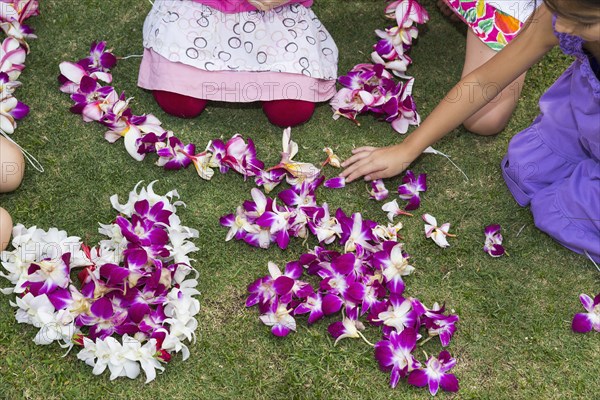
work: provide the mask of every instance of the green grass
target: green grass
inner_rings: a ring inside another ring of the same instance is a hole
[[[151,5],[147,1],[89,0],[46,0],[41,3],[42,15],[31,21],[40,39],[31,42],[31,51],[17,97],[31,106],[31,114],[20,124],[13,138],[41,160],[47,171],[41,175],[29,167],[22,185],[16,192],[0,196],[1,205],[11,213],[15,222],[46,228],[56,226],[93,244],[100,239],[96,222],[110,222],[115,216],[108,199],[114,192],[124,197],[139,180],[158,180],[157,189],[164,192],[177,187],[188,207],[179,211],[184,224],[200,230],[196,267],[200,273],[201,305],[197,343],[191,345],[191,358],[183,363],[177,357],[155,381],[145,386],[142,379],[109,381],[107,374],[95,378],[74,352],[63,358],[58,346],[38,347],[32,342],[36,329],[16,323],[7,297],[0,300],[0,396],[8,399],[179,398],[349,398],[353,399],[428,398],[428,392],[402,384],[395,390],[388,389],[388,375],[378,371],[371,348],[358,341],[342,341],[335,348],[325,329],[333,318],[308,328],[301,317],[298,332],[283,340],[273,337],[257,318],[256,310],[245,310],[246,284],[265,273],[269,259],[281,265],[302,253],[300,240],[294,240],[288,251],[253,249],[241,243],[223,241],[226,233],[217,220],[248,198],[252,183],[233,173],[215,176],[211,183],[200,180],[192,170],[172,174],[152,165],[151,159],[138,164],[129,157],[121,143],[112,146],[103,140],[103,129],[69,113],[70,99],[57,90],[58,63],[84,56],[92,40],[106,40],[118,55],[142,53],[141,25]],[[497,137],[481,138],[458,128],[435,146],[452,157],[470,177],[468,183],[445,159],[426,155],[413,164],[414,171],[428,173],[430,191],[425,194],[422,210],[450,223],[458,237],[443,251],[424,238],[420,218],[405,219],[406,246],[418,271],[407,279],[407,292],[428,304],[442,300],[462,318],[449,351],[459,359],[454,371],[462,384],[460,394],[441,397],[489,399],[573,398],[590,399],[598,395],[599,334],[578,335],[570,332],[572,314],[582,311],[577,295],[598,293],[598,273],[585,258],[566,250],[534,227],[530,211],[517,206],[501,178],[499,164],[511,137],[530,124],[537,114],[537,99],[570,62],[556,50],[530,71],[519,107],[506,130]],[[136,87],[139,59],[122,62],[113,72],[116,86],[136,98],[132,106],[137,113],[153,113],[182,138],[201,144],[212,138],[240,133],[253,138],[266,164],[277,163],[281,130],[268,124],[260,109],[254,106],[213,105],[200,118],[190,121],[168,117],[157,107],[150,94]],[[431,0],[424,2],[432,17],[413,51],[414,94],[422,116],[426,116],[459,78],[464,54],[464,31],[441,16]],[[319,106],[311,122],[292,131],[301,148],[300,160],[318,162],[323,158],[322,147],[331,146],[345,158],[354,145],[387,145],[402,139],[387,125],[369,116],[361,117],[361,128],[346,121],[333,121],[328,105]],[[340,47],[340,72],[367,60],[375,39],[372,30],[387,25],[382,16],[382,1],[318,1],[314,8]],[[384,222],[381,204],[369,200],[363,184],[357,183],[341,191],[319,191],[319,201]],[[494,260],[481,251],[484,225],[501,223],[509,256]],[[377,328],[367,328],[366,335],[373,341],[380,337]],[[430,354],[440,350],[436,340],[423,347]],[[398,186],[399,177],[386,182],[390,190]]]

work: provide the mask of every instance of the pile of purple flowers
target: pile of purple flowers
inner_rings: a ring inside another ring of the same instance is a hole
[[[7,135],[14,133],[17,126],[16,120],[24,118],[29,112],[29,107],[15,98],[13,94],[21,84],[18,79],[25,67],[25,61],[30,48],[25,39],[36,39],[32,29],[23,22],[33,16],[39,15],[37,0],[0,0],[0,27],[7,36],[1,43],[0,58],[0,133],[10,139]]]
[[[439,336],[442,346],[449,346],[459,316],[446,314],[444,307],[436,304],[428,309],[416,298],[406,297],[404,279],[414,271],[403,244],[393,240],[397,231],[392,227],[379,226],[376,222],[363,219],[360,213],[348,216],[339,208],[332,219],[325,203],[321,208],[311,204],[306,212],[309,230],[318,237],[321,243],[332,243],[337,239],[344,249],[343,253],[318,246],[298,259],[287,264],[283,272],[274,263],[269,263],[269,275],[259,278],[248,287],[250,294],[246,303],[248,307],[257,305],[261,314],[260,319],[277,336],[285,336],[296,329],[296,316],[308,313],[308,325],[312,324],[327,315],[341,314],[341,320],[331,323],[327,329],[336,342],[345,338],[361,338],[370,344],[363,333],[365,323],[381,327],[382,339],[374,345],[376,358],[382,370],[391,371],[391,386],[395,387],[401,377],[408,377],[408,383],[418,386],[428,385],[433,395],[439,386],[448,391],[458,391],[458,383],[454,375],[446,373],[455,363],[446,350],[437,358],[432,357],[423,365],[415,358],[417,343],[423,339],[422,332],[429,338]],[[268,211],[259,209],[252,203],[244,205],[244,210],[253,213],[259,222]],[[318,277],[319,283],[316,287],[302,279],[305,271],[307,275]],[[230,221],[233,216],[227,216],[224,221]],[[243,237],[249,244],[255,243]]]
[[[382,117],[385,121],[391,123],[393,129],[402,134],[406,133],[410,125],[420,125],[420,117],[416,110],[416,106],[412,96],[413,78],[408,77],[405,73],[412,61],[407,54],[418,35],[418,29],[416,24],[424,24],[430,19],[426,11],[416,0],[397,0],[389,3],[385,10],[386,17],[395,20],[398,25],[382,30],[375,30],[376,34],[380,39],[374,47],[371,57],[374,64],[358,64],[346,75],[339,78],[339,82],[343,87],[330,102],[334,112],[334,120],[342,116],[349,119],[359,125],[356,119],[357,115],[370,112]],[[394,75],[407,81],[395,83]]]
[[[142,368],[149,382],[155,378],[157,370],[165,370],[161,364],[169,361],[174,353],[182,352],[184,361],[190,355],[184,340],[193,340],[197,324],[195,316],[199,311],[197,284],[197,272],[190,265],[189,253],[198,250],[189,240],[198,236],[198,232],[181,224],[175,208],[183,202],[172,200],[179,195],[174,190],[163,196],[156,194],[151,184],[137,193],[137,187],[131,192],[127,203],[119,204],[117,195],[110,198],[114,207],[120,214],[112,224],[101,225],[99,232],[108,237],[93,248],[89,248],[77,237],[71,237],[55,228],[45,231],[35,227],[27,228],[19,224],[13,228],[13,251],[2,253],[2,268],[0,275],[11,282],[12,288],[2,289],[5,294],[15,293],[17,297],[12,305],[17,308],[16,317],[18,322],[32,325],[39,329],[34,341],[38,346],[56,342],[69,349],[76,345],[81,346],[78,357],[92,367],[95,376],[109,368],[111,380],[121,376],[136,378]],[[116,340],[115,335],[122,335],[122,341]],[[77,281],[71,277],[77,270]]]
[[[247,307],[258,305],[261,320],[277,336],[286,336],[296,329],[296,316],[308,313],[309,325],[328,315],[341,314],[341,320],[331,323],[327,329],[337,342],[345,338],[361,338],[370,344],[363,333],[365,323],[381,327],[382,338],[375,346],[375,355],[382,369],[391,372],[391,386],[395,387],[401,377],[407,377],[410,384],[429,387],[432,394],[436,393],[439,387],[451,391],[459,390],[455,376],[446,372],[454,366],[455,361],[446,350],[422,364],[414,357],[417,343],[439,335],[442,346],[448,347],[459,316],[447,314],[443,306],[425,307],[418,299],[406,296],[404,279],[414,271],[403,245],[397,241],[401,224],[383,226],[369,220],[364,220],[360,212],[349,216],[339,209],[332,215],[327,204],[317,205],[316,190],[323,184],[324,176],[311,180],[306,179],[279,193],[278,198],[269,198],[256,188],[251,191],[252,199],[243,203],[234,213],[223,217],[220,224],[230,229],[225,240],[242,240],[252,246],[267,248],[274,242],[282,248],[287,248],[291,237],[307,238],[311,232],[321,244],[285,266],[283,271],[272,262],[268,265],[269,274],[256,280],[248,288],[250,294],[246,302]],[[344,252],[327,249],[323,246],[337,241]],[[305,274],[318,278],[319,284],[314,286],[302,278]],[[386,191],[382,185],[376,185],[373,192],[382,193]],[[420,195],[416,189],[413,196]]]

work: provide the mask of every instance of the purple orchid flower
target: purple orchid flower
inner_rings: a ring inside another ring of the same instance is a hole
[[[420,117],[416,110],[416,105],[411,94],[414,81],[412,78],[405,83],[398,83],[395,89],[392,90],[390,99],[382,106],[382,110],[386,115],[386,121],[391,123],[394,130],[399,133],[404,134],[408,131],[409,126],[418,126],[421,121]]]
[[[100,80],[107,83],[111,83],[112,77],[109,73],[98,71],[92,72],[90,73],[84,69],[81,65],[70,62],[63,62],[59,65],[61,73],[59,80],[61,82],[61,86],[60,90],[64,93],[74,94],[78,92],[80,87],[81,81],[83,77],[90,77],[96,80]]]
[[[403,249],[403,245],[396,242],[388,241],[383,243],[383,250],[374,254],[373,259],[373,264],[382,271],[382,274],[385,279],[386,288],[393,294],[401,295],[404,291],[405,286],[402,277],[410,275],[414,271],[414,267],[409,264],[409,256]]]
[[[311,232],[316,236],[320,243],[330,244],[334,242],[337,237],[341,236],[342,229],[337,219],[330,216],[329,208],[327,203],[323,203],[322,207],[302,207],[303,211],[306,213],[308,220],[307,224]]]
[[[208,147],[208,152],[212,153],[212,157],[210,161],[211,167],[219,168],[220,172],[224,174],[228,172],[230,168],[227,164],[223,162],[223,158],[226,156],[227,152],[226,144],[220,139],[216,139],[211,141]]]
[[[336,313],[341,309],[343,302],[338,296],[331,294],[326,294],[323,296],[319,293],[312,293],[307,297],[305,302],[298,305],[294,310],[295,315],[310,313],[308,319],[308,325],[312,324],[327,315],[332,315]]]
[[[5,98],[9,97],[14,93],[17,88],[21,86],[21,82],[11,80],[8,74],[4,72],[0,72],[0,98]]]
[[[373,235],[372,230],[378,225],[374,222],[369,220],[363,222],[362,215],[358,213],[353,214],[351,218],[346,216],[341,209],[338,209],[336,213],[336,217],[340,224],[342,229],[340,244],[345,245],[345,251],[350,252],[355,251],[358,247],[370,251],[374,251],[375,249],[373,245],[368,242],[375,239]]]
[[[109,72],[117,64],[117,59],[110,51],[106,50],[106,42],[103,41],[99,42],[93,42],[90,48],[90,56],[82,59],[77,63],[90,72],[100,71],[103,72]]]
[[[328,188],[337,189],[344,188],[346,184],[345,179],[344,177],[336,177],[328,180],[324,182],[324,187]]]
[[[459,388],[458,380],[455,375],[446,373],[456,365],[456,359],[452,358],[449,352],[444,349],[437,358],[432,356],[427,360],[425,368],[412,371],[408,378],[407,382],[414,386],[421,387],[428,386],[431,395],[435,397],[440,387],[446,391],[453,392],[457,392]]]
[[[294,186],[290,189],[285,190],[279,193],[278,197],[288,206],[293,207],[293,206],[312,207],[316,207],[316,196],[315,192],[317,188],[323,180],[323,179],[311,182],[306,181]]]
[[[371,181],[371,190],[369,191],[370,199],[373,199],[377,201],[381,201],[387,198],[389,194],[389,192],[386,188],[384,183],[383,180],[379,179],[377,180]]]
[[[127,293],[122,298],[121,306],[127,310],[128,316],[133,323],[138,324],[143,320],[145,316],[151,313],[154,308],[151,307],[163,304],[167,301],[167,289],[162,284],[155,287],[147,284],[140,288],[135,287],[128,289]]]
[[[166,146],[157,150],[157,154],[159,157],[157,164],[164,167],[167,170],[177,170],[187,168],[192,162],[192,157],[195,153],[196,149],[195,145],[192,143],[185,145],[178,139],[174,136],[170,136]]]
[[[271,209],[263,213],[256,221],[258,225],[264,228],[269,228],[271,234],[275,239],[278,245],[282,249],[287,248],[290,240],[289,230],[290,220],[292,214],[287,207],[278,207],[275,200],[271,204]]]
[[[410,300],[398,295],[392,294],[388,301],[388,306],[387,310],[379,313],[378,318],[384,325],[393,328],[398,332],[401,332],[406,329],[414,329],[417,322],[417,313],[413,309],[413,305]]]
[[[222,162],[239,173],[247,177],[259,175],[261,170],[264,168],[264,163],[257,158],[255,146],[252,140],[248,139],[247,144],[240,135],[235,135],[225,144],[225,155],[222,159]]]
[[[412,299],[412,304],[413,308],[427,329],[430,337],[439,336],[442,347],[447,347],[449,344],[453,335],[456,330],[456,324],[459,320],[458,315],[444,315],[445,307],[435,303],[431,309],[427,309],[418,299]]]
[[[407,211],[419,209],[420,204],[420,193],[427,191],[426,174],[420,174],[417,178],[412,170],[408,170],[402,180],[403,184],[398,187],[398,191],[399,197],[403,200],[408,200],[408,203],[405,208]]]
[[[89,314],[79,314],[75,321],[78,326],[90,326],[90,330],[89,337],[94,340],[97,338],[103,339],[110,336],[116,331],[116,327],[124,323],[127,318],[127,312],[124,310],[115,309],[110,299],[106,297],[102,297],[98,299],[91,305]]]
[[[105,279],[106,285],[114,287],[125,288],[126,281],[132,272],[129,269],[121,267],[115,264],[106,263],[100,267],[100,276]]]
[[[271,332],[276,336],[281,337],[285,337],[292,331],[296,331],[296,322],[291,314],[293,310],[288,308],[288,305],[274,301],[270,306],[267,312],[259,317],[264,324],[272,327]]]
[[[71,99],[77,104],[71,107],[70,111],[77,114],[82,114],[84,122],[100,121],[104,116],[109,103],[117,99],[117,95],[114,88],[110,86],[103,86],[99,85],[97,80],[89,76],[83,76],[80,81],[79,90],[71,95]]]
[[[60,258],[53,260],[44,260],[37,263],[32,263],[27,270],[28,275],[28,280],[22,285],[28,288],[31,293],[35,296],[52,292],[59,288],[65,288],[69,285],[70,263],[71,253],[65,253]]]
[[[369,343],[360,331],[365,329],[363,324],[358,320],[356,315],[349,315],[341,321],[337,321],[329,325],[328,330],[329,334],[335,339],[334,346],[341,340],[345,338],[361,338]]]
[[[600,292],[593,300],[590,296],[583,294],[580,295],[580,300],[587,313],[579,313],[574,316],[572,323],[572,329],[574,332],[583,333],[590,332],[593,328],[596,332],[600,332]]]
[[[134,208],[137,215],[141,218],[143,218],[155,224],[159,223],[168,226],[170,225],[169,220],[173,212],[165,209],[162,201],[157,202],[151,208],[149,201],[145,199],[139,201],[134,204]]]
[[[166,245],[169,240],[167,232],[163,228],[156,225],[153,221],[137,215],[133,215],[130,221],[119,215],[116,220],[116,224],[120,227],[121,232],[126,239],[132,243],[142,245],[140,246],[162,245]]]
[[[246,301],[246,307],[251,307],[257,304],[264,305],[269,305],[275,301],[279,295],[291,301],[290,296],[296,284],[296,279],[300,277],[297,270],[294,266],[286,267],[286,271],[283,275],[276,264],[270,262],[268,264],[270,275],[258,279],[248,286],[248,291],[250,294]]]
[[[287,172],[282,169],[272,169],[274,170],[266,171],[262,170],[257,175],[255,179],[256,185],[260,187],[262,186],[267,194],[269,193],[285,179]]]
[[[8,37],[2,42],[0,54],[0,72],[6,73],[11,81],[15,81],[19,76],[26,66],[24,64],[27,52],[21,45],[19,41],[12,37]]]
[[[23,103],[19,102],[16,98],[12,97],[8,97],[0,100],[0,129],[5,132],[9,134],[13,133],[16,127],[16,121],[25,117],[29,112],[29,107]]]
[[[417,334],[415,330],[408,328],[399,333],[394,331],[390,332],[389,339],[380,341],[375,345],[375,357],[379,364],[380,368],[384,371],[391,371],[390,386],[394,389],[397,385],[400,378],[405,376],[414,370],[420,368],[420,363],[414,357],[412,352],[416,346]]]
[[[484,231],[485,235],[485,242],[483,250],[493,257],[499,257],[505,254],[505,250],[502,244],[503,238],[501,234],[500,235],[501,226],[497,224],[486,226]]]

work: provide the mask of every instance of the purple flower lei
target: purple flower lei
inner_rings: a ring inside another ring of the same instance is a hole
[[[197,271],[192,268],[188,254],[198,250],[189,239],[198,237],[198,231],[182,225],[176,214],[177,206],[182,205],[175,190],[163,195],[155,194],[152,183],[138,192],[137,187],[131,192],[127,203],[119,204],[117,195],[111,197],[112,206],[120,213],[112,224],[100,225],[99,232],[108,237],[93,248],[88,247],[77,237],[69,237],[66,232],[53,228],[47,231],[33,227],[27,228],[19,224],[13,228],[12,251],[2,253],[0,276],[9,280],[12,287],[1,290],[5,294],[15,294],[16,319],[20,323],[26,323],[40,329],[33,341],[40,346],[56,342],[63,348],[81,347],[77,357],[94,368],[93,373],[98,375],[108,368],[111,373],[111,380],[121,376],[136,378],[143,369],[147,383],[155,378],[157,370],[161,371],[174,354],[181,352],[184,360],[190,356],[184,341],[193,339],[197,323],[195,316],[199,311],[197,284]],[[77,280],[71,279],[71,272],[78,270]],[[122,341],[116,340],[115,335],[121,335]]]
[[[27,116],[30,110],[26,104],[17,100],[14,94],[17,88],[21,86],[21,82],[17,80],[24,69],[26,57],[30,50],[27,40],[37,38],[32,28],[24,24],[27,19],[33,16],[39,15],[37,0],[2,0],[0,10],[0,27],[7,37],[1,42],[0,59],[0,134],[10,141],[16,144],[8,135],[12,135],[17,127],[17,121]],[[43,171],[43,167],[26,151],[22,150],[24,155],[36,170]]]
[[[418,29],[416,25],[426,23],[429,19],[427,11],[415,0],[401,0],[389,1],[385,9],[386,18],[395,20],[396,26],[374,31],[380,39],[373,47],[374,51],[370,54],[373,64],[357,64],[346,76],[341,76],[338,80],[343,87],[334,97],[330,103],[334,113],[333,119],[337,119],[342,116],[360,125],[356,118],[360,114],[372,112],[391,124],[394,130],[402,134],[406,133],[410,125],[420,125],[420,117],[416,109],[416,105],[412,96],[413,78],[408,77],[405,73],[412,60],[407,54],[418,35]],[[406,81],[397,83],[394,80],[394,75]]]

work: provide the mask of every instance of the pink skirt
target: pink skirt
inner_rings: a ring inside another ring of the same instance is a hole
[[[247,102],[281,100],[301,100],[313,102],[323,102],[329,100],[336,92],[338,50],[331,36],[311,10],[297,3],[276,8],[267,12],[252,11],[228,14],[194,1],[155,0],[154,5],[144,24],[144,54],[139,73],[138,86],[151,90],[164,90],[206,100],[233,102]]]

